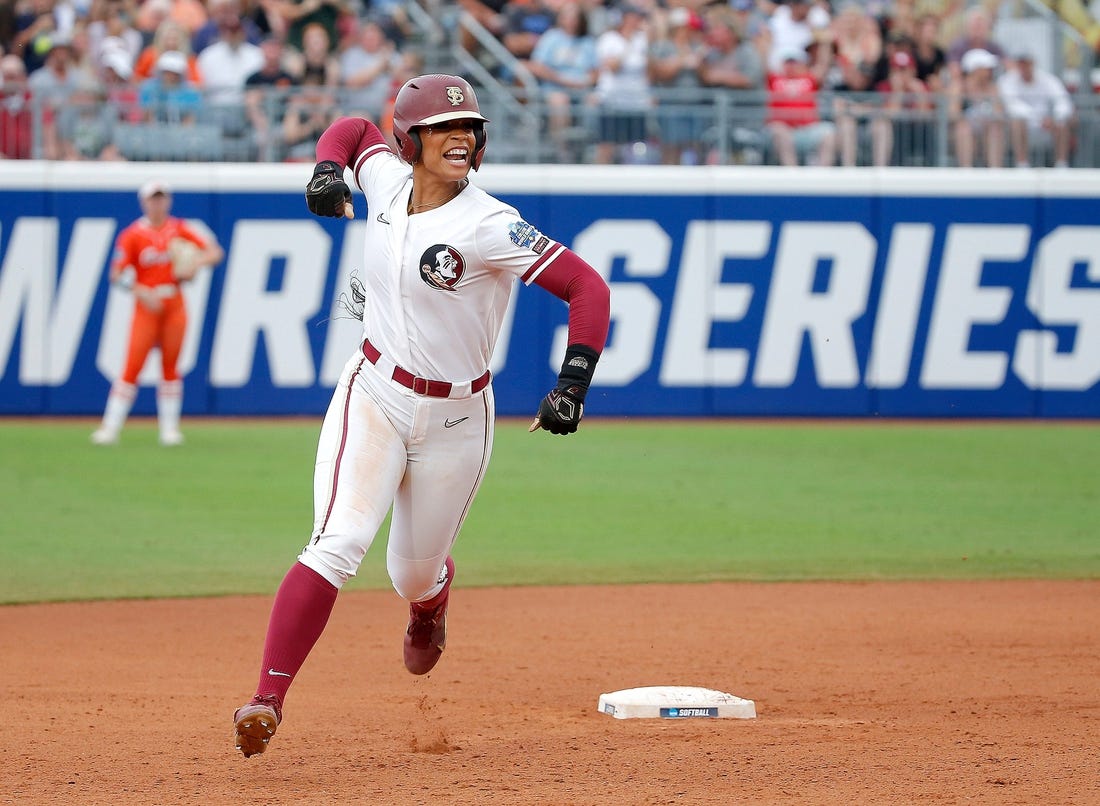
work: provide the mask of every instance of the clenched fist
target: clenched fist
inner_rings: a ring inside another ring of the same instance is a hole
[[[305,196],[309,210],[316,215],[327,217],[354,217],[348,214],[351,209],[351,194],[349,186],[343,179],[343,169],[334,161],[323,161],[316,165],[311,179],[306,188]]]

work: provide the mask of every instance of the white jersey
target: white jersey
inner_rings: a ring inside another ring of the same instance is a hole
[[[412,373],[430,379],[459,383],[479,378],[488,367],[516,279],[529,284],[562,253],[564,248],[521,219],[516,210],[471,184],[446,205],[409,216],[406,210],[412,188],[412,167],[380,145],[364,151],[355,167],[356,181],[364,191],[368,205],[365,254],[361,277],[365,288],[364,334],[381,354]]]

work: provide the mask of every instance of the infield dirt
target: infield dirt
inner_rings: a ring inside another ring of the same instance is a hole
[[[1100,582],[1019,582],[734,584],[485,589],[453,590],[448,648],[438,668],[424,679],[410,676],[400,661],[406,607],[390,592],[346,591],[341,597],[328,628],[291,690],[281,726],[266,755],[245,760],[232,747],[231,713],[253,693],[270,597],[77,603],[0,607],[0,684],[6,727],[0,734],[0,803],[33,804],[637,804],[1100,803]],[[757,720],[615,720],[595,710],[601,692],[646,685],[691,685],[718,689],[756,700]]]

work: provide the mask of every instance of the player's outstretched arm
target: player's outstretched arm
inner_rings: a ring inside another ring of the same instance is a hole
[[[565,435],[576,432],[584,411],[584,402],[598,360],[606,341],[610,316],[610,293],[607,284],[593,268],[566,248],[534,281],[569,304],[569,343],[556,386],[543,398],[529,431],[546,430],[554,434]]]

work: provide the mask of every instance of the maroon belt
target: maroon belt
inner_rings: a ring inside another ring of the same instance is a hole
[[[417,394],[430,397],[443,398],[449,397],[454,385],[450,382],[427,379],[417,376],[399,366],[395,365],[391,376],[394,381],[412,390]],[[377,364],[382,354],[365,338],[362,344],[362,351],[364,355],[372,364]],[[487,386],[491,377],[491,372],[487,370],[484,374],[470,383],[471,395],[479,392]]]

